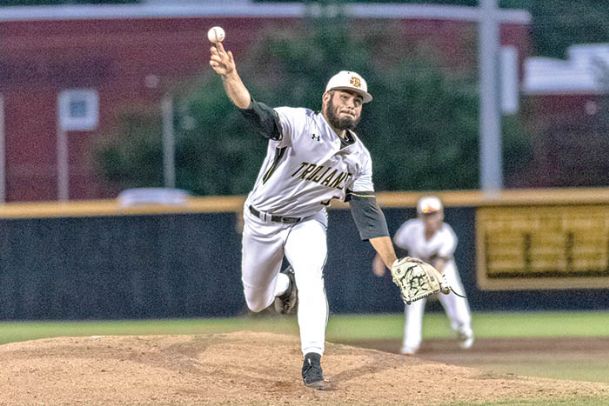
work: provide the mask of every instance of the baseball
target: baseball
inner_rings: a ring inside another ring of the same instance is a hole
[[[216,43],[221,42],[225,39],[225,32],[223,28],[218,26],[213,26],[207,33],[209,41],[212,43]]]

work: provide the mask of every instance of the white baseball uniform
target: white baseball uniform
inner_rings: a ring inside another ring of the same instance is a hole
[[[254,311],[259,311],[271,305],[275,298],[277,280],[284,255],[293,267],[298,288],[298,320],[303,355],[313,351],[323,355],[328,311],[323,275],[327,252],[326,240],[327,216],[325,208],[332,199],[346,200],[348,193],[373,191],[371,158],[368,151],[353,132],[349,133],[352,142],[348,145],[343,144],[322,114],[304,108],[279,107],[274,109],[278,114],[282,137],[278,140],[269,139],[267,153],[254,187],[247,197],[244,207],[244,228],[242,246],[242,279],[247,306]]]
[[[393,239],[396,246],[408,250],[409,255],[420,259],[429,263],[433,263],[433,259],[439,257],[446,260],[443,271],[450,286],[459,292],[464,292],[463,287],[453,255],[458,241],[457,236],[449,224],[443,223],[440,229],[428,240],[425,236],[425,225],[419,218],[406,221],[397,231]],[[447,295],[437,295],[450,321],[452,329],[460,335],[470,337],[474,336],[471,325],[471,313],[467,299],[459,297],[452,293]],[[405,306],[405,322],[402,353],[414,353],[419,349],[422,339],[422,324],[426,299],[422,299]]]

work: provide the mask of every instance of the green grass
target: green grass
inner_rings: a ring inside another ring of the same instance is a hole
[[[297,334],[298,328],[294,317],[250,317],[245,316],[229,318],[152,320],[92,321],[0,322],[0,343],[4,343],[60,336],[122,335],[184,334],[191,335],[197,334],[220,333],[244,330]],[[609,312],[552,312],[502,313],[475,313],[473,321],[477,337],[482,338],[538,337],[609,337]],[[328,340],[345,341],[375,339],[401,339],[404,319],[402,314],[380,314],[378,315],[331,315],[327,331]],[[446,317],[443,313],[427,313],[424,320],[424,338],[447,338],[453,336]]]
[[[238,318],[189,319],[147,320],[93,321],[80,321],[4,322],[0,323],[0,344],[44,338],[65,336],[146,335],[194,335],[199,334],[222,333],[245,330],[279,332],[289,333],[298,331],[296,322],[292,320],[273,320],[265,318],[256,318],[240,317]]]
[[[464,402],[449,403],[450,406],[518,406],[536,405],[551,406],[607,406],[607,399],[598,397],[577,397],[575,398],[538,401],[529,400],[531,401],[523,400],[508,400],[490,403],[488,402],[462,403]]]
[[[473,323],[477,337],[482,338],[541,337],[609,337],[609,313],[605,312],[529,312],[525,313],[505,312],[473,313]],[[398,339],[402,337],[404,319],[402,314],[366,316],[359,315],[331,317],[328,327],[328,339],[332,338],[344,340],[381,339]],[[424,338],[453,338],[454,334],[450,329],[448,320],[444,313],[426,313],[424,320]]]
[[[482,313],[473,316],[477,335],[486,338],[534,337],[609,337],[609,313],[605,312],[532,312],[528,313]]]
[[[544,358],[539,358],[534,355],[529,355],[528,359],[522,359],[520,358],[509,361],[502,360],[498,361],[486,361],[480,365],[474,363],[467,365],[487,371],[491,371],[496,374],[513,374],[523,376],[543,377],[545,378],[562,380],[566,379],[571,380],[591,382],[600,382],[609,383],[609,377],[607,374],[607,357],[591,357],[585,361],[581,358],[576,361],[572,359],[564,359],[558,354],[557,359],[551,360]]]

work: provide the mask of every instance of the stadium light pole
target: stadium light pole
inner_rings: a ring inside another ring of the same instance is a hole
[[[0,203],[6,202],[6,139],[5,126],[4,99],[1,93],[0,96]]]
[[[480,162],[480,186],[483,192],[488,195],[495,195],[503,188],[501,122],[499,99],[498,76],[499,41],[499,22],[497,4],[497,0],[479,0],[480,9],[478,45],[480,99],[479,122]]]
[[[174,113],[173,100],[170,94],[168,93],[163,96],[161,103],[163,130],[162,134],[163,156],[163,163],[164,185],[167,188],[175,188],[176,183],[175,166],[175,149],[174,118]]]
[[[59,201],[65,201],[69,200],[69,163],[68,140],[67,130],[60,124],[60,120],[58,120],[57,133],[57,197]]]

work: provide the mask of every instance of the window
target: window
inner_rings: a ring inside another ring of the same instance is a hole
[[[58,109],[59,115],[58,117],[60,128],[67,131],[78,131],[93,130],[97,128],[99,117],[99,97],[97,91],[92,89],[74,89],[61,91],[58,98]]]

